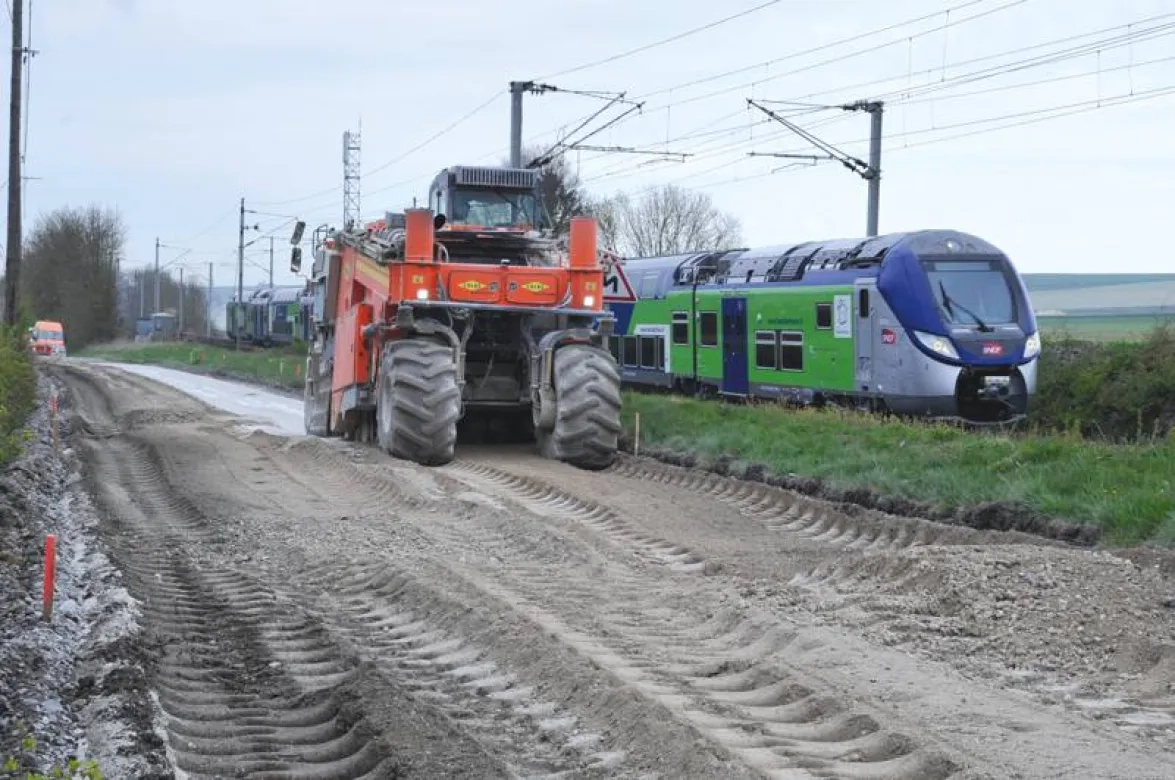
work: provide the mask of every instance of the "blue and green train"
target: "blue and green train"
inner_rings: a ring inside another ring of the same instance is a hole
[[[899,414],[987,424],[1009,423],[1026,417],[1036,388],[1040,338],[1026,287],[1006,253],[981,238],[952,230],[924,230],[876,237],[630,259],[623,265],[637,302],[607,302],[616,320],[609,344],[627,386],[699,395],[784,400],[806,405],[850,405]]]

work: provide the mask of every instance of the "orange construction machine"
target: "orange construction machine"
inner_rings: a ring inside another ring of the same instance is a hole
[[[556,241],[535,231],[537,204],[534,170],[460,167],[447,169],[433,186],[428,209],[410,209],[361,227],[314,230],[311,286],[315,296],[315,337],[306,360],[305,421],[307,434],[375,442],[392,455],[427,465],[445,464],[454,457],[459,423],[498,440],[523,436],[538,443],[541,454],[588,469],[604,468],[614,461],[620,430],[620,377],[614,357],[600,345],[612,332],[613,320],[602,304],[604,272],[597,249],[597,223],[588,217],[573,219],[565,253]],[[300,272],[302,223],[297,224],[290,269]]]

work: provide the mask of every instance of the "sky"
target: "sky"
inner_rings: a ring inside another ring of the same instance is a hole
[[[746,103],[759,100],[789,120],[852,157],[868,160],[869,116],[836,107],[862,99],[884,100],[880,232],[950,227],[983,237],[1005,251],[1022,272],[1175,272],[1169,253],[1158,250],[1175,205],[1175,3],[1171,0],[755,0],[648,2],[625,0],[514,0],[506,4],[448,0],[421,3],[285,0],[24,0],[31,27],[25,209],[26,236],[39,216],[64,206],[100,205],[118,210],[128,231],[123,269],[151,265],[158,236],[163,264],[204,282],[211,262],[216,284],[236,283],[237,204],[243,196],[250,213],[245,287],[267,279],[269,236],[275,236],[277,284],[301,283],[287,269],[292,218],[337,224],[342,214],[342,132],[362,128],[363,216],[374,217],[424,199],[433,174],[452,164],[501,164],[509,153],[510,80],[534,80],[563,90],[524,97],[524,142],[547,148],[603,107],[591,130],[631,108],[574,92],[623,93],[642,106],[584,143],[690,155],[682,157],[571,151],[567,157],[595,196],[625,191],[636,197],[666,182],[706,192],[718,207],[740,217],[746,247],[865,235],[867,187],[864,179],[838,163],[751,156],[747,152],[821,154],[809,142]]]

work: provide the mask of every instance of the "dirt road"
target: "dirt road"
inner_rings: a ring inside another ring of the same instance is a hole
[[[135,373],[80,364],[54,369],[70,389],[67,412],[112,559],[143,608],[149,669],[174,764],[191,777],[946,778],[1134,778],[1175,776],[1175,620],[1170,583],[1156,567],[1014,534],[986,533],[835,507],[777,490],[630,459],[608,472],[588,473],[539,459],[526,448],[465,449],[451,466],[427,470],[347,442],[290,436],[291,399],[253,388],[234,397],[198,378],[144,370],[254,420],[248,421]]]

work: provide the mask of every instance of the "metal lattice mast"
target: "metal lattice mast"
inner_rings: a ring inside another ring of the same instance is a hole
[[[343,223],[346,228],[359,224],[361,218],[360,187],[361,170],[360,161],[360,151],[361,131],[353,131],[347,130],[343,134],[344,195],[343,214]]]

